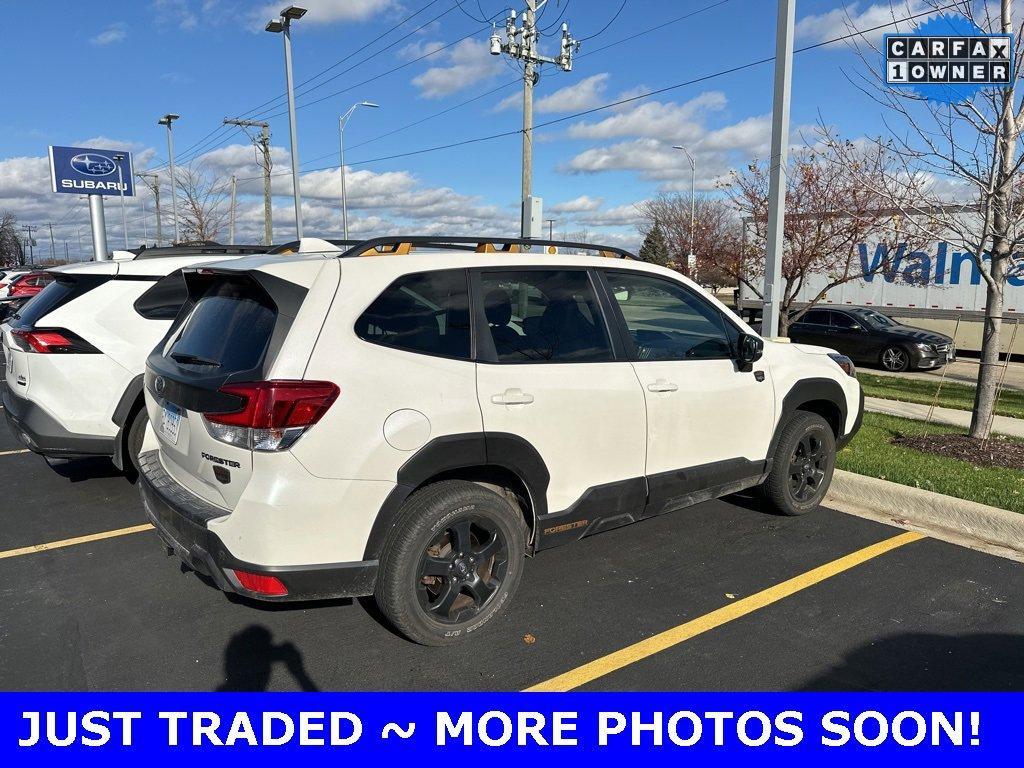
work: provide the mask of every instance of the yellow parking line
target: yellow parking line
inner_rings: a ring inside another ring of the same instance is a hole
[[[899,547],[923,538],[923,533],[907,532],[871,545],[699,617],[602,657],[525,690],[530,691],[566,691],[576,688],[762,608]]]
[[[20,454],[31,452],[27,449],[20,449],[18,450],[0,451],[0,456],[4,456]]]
[[[151,524],[147,523],[139,525],[66,539],[57,541],[39,544],[0,552],[0,559],[9,558],[52,550],[135,533],[146,531],[153,529]]]

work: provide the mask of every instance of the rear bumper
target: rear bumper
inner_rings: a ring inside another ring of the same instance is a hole
[[[327,599],[365,596],[373,593],[377,575],[378,561],[369,561],[321,565],[285,566],[267,566],[243,562],[234,557],[215,533],[209,530],[206,523],[229,513],[191,495],[163,470],[155,450],[140,455],[141,470],[139,486],[145,513],[165,544],[191,569],[212,579],[220,590],[255,599],[277,602]],[[281,580],[288,589],[288,595],[271,597],[249,591],[241,586],[234,574],[234,570],[273,576]]]
[[[96,436],[70,432],[40,406],[27,398],[20,397],[4,382],[1,386],[4,412],[9,427],[14,435],[25,447],[38,454],[55,458],[74,458],[88,456],[113,456],[116,451],[116,437]]]

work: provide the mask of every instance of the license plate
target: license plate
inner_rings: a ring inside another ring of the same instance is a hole
[[[169,442],[173,445],[177,445],[181,415],[181,411],[175,406],[171,404],[165,404],[162,409],[159,430],[161,435]]]

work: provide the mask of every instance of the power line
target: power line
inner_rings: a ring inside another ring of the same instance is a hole
[[[629,0],[623,0],[618,9],[608,22],[597,32],[581,39],[580,42],[584,42],[596,38],[605,32],[617,19],[624,9],[628,1]]]
[[[676,90],[685,87],[756,67],[773,61],[776,57],[772,55],[753,61],[727,68],[712,73],[584,110],[582,110],[540,123],[534,126],[534,130],[540,129],[563,122]],[[347,163],[352,166],[364,165],[454,148],[510,136],[522,133],[522,128],[507,131],[375,158]],[[942,7],[934,8],[864,29],[798,48],[794,49],[794,53],[803,53],[919,18],[960,6],[954,2]],[[326,166],[308,171],[333,170],[338,166]]]
[[[431,0],[426,5],[405,17],[387,30],[355,50],[347,54],[337,61],[303,81],[299,83],[298,87],[305,85],[364,50],[393,32],[437,2],[439,0]],[[182,157],[190,153],[196,147],[208,141],[213,136],[223,130],[224,126],[220,125],[180,152]],[[286,98],[286,94],[280,94],[255,106],[234,117],[240,118],[245,117],[262,108]],[[159,166],[153,170],[156,170],[165,166]],[[448,9],[453,10],[454,6]]]

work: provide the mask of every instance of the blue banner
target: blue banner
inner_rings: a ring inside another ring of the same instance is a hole
[[[60,193],[114,195],[134,196],[133,166],[131,153],[123,150],[97,149],[73,147],[50,146],[49,151],[52,191]]]
[[[9,765],[53,764],[53,759],[70,758],[74,765],[137,766],[140,759],[148,765],[199,759],[244,758],[246,766],[281,765],[282,759],[300,759],[302,765],[338,765],[340,761],[438,760],[440,764],[483,758],[489,766],[545,763],[576,764],[642,759],[645,764],[677,765],[686,760],[757,761],[757,765],[801,766],[822,764],[862,767],[868,760],[934,766],[963,765],[964,761],[1009,764],[1020,760],[1022,694],[798,694],[620,693],[514,694],[452,693],[218,694],[200,693],[122,694],[100,693],[52,694],[0,694],[0,762]]]

